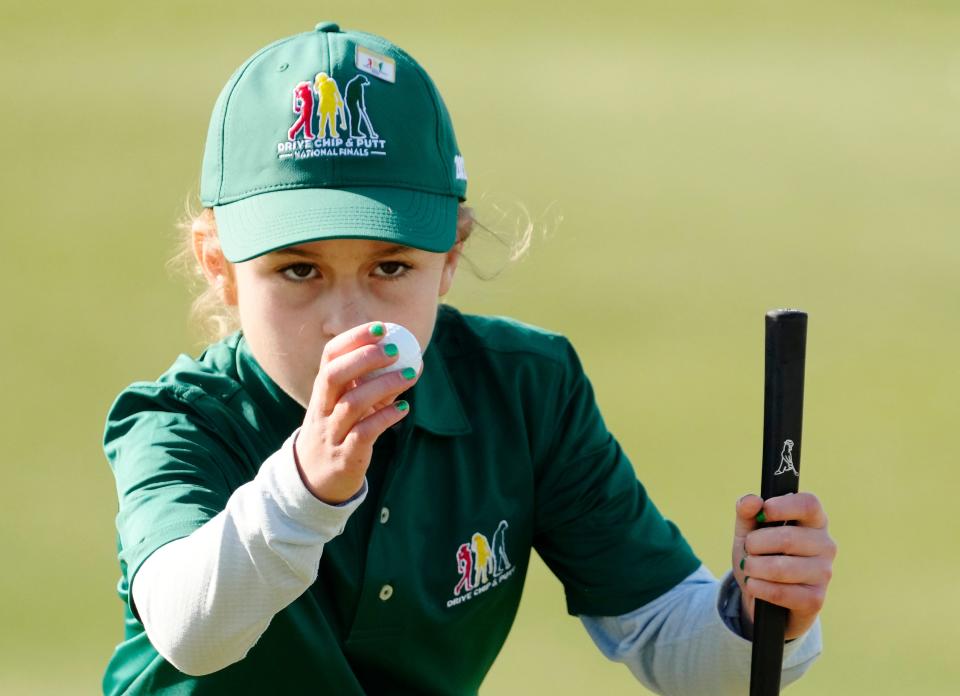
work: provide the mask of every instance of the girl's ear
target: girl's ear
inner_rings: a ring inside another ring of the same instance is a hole
[[[195,224],[192,233],[193,246],[194,254],[201,269],[209,284],[217,288],[222,301],[229,306],[237,305],[237,295],[233,265],[225,258],[215,234]]]
[[[463,241],[458,242],[447,252],[442,272],[438,295],[441,297],[445,296],[452,286],[453,281],[462,250],[463,246]]]

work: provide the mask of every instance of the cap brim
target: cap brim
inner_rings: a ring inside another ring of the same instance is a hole
[[[229,262],[238,263],[292,245],[332,238],[354,238],[386,241],[434,252],[447,252],[455,243],[458,201],[456,197],[398,188],[374,187],[347,188],[307,188],[267,192],[214,208],[221,248]]]

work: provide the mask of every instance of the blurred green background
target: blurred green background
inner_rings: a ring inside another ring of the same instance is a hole
[[[727,570],[734,499],[759,487],[763,312],[790,305],[810,311],[803,485],[822,497],[841,550],[823,618],[826,653],[790,694],[956,694],[960,632],[958,487],[958,241],[960,130],[960,3],[944,0],[656,2],[290,3],[279,7],[260,2],[53,3],[4,0],[0,8],[0,186],[3,245],[0,280],[5,318],[0,354],[4,438],[0,594],[0,694],[93,694],[121,627],[113,521],[116,505],[112,479],[99,445],[106,409],[126,383],[158,376],[180,352],[198,353],[200,335],[187,324],[188,292],[165,268],[185,199],[198,185],[201,150],[213,101],[232,70],[259,46],[327,19],[385,35],[407,48],[430,70],[452,112],[470,175],[470,197],[484,219],[510,231],[496,211],[528,209],[539,229],[529,256],[487,283],[462,270],[449,301],[466,311],[506,314],[568,334],[577,346],[608,421],[662,510],[677,522],[715,574]],[[605,662],[577,621],[565,615],[560,585],[536,562],[517,623],[482,693],[622,694],[643,692],[623,667]],[[474,255],[489,266],[490,246],[478,238]]]

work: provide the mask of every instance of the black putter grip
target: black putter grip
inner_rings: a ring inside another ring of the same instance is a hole
[[[763,451],[762,462],[761,496],[764,500],[798,491],[800,463],[807,314],[796,310],[775,310],[766,314]],[[779,694],[787,609],[757,599],[754,614],[750,696],[771,696]]]

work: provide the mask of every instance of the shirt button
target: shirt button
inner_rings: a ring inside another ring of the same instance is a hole
[[[386,524],[388,520],[390,515],[390,510],[386,507],[382,507],[380,514],[380,520],[381,524]]]
[[[391,585],[387,584],[380,589],[379,598],[383,601],[387,601],[392,597],[393,593],[393,589]]]

